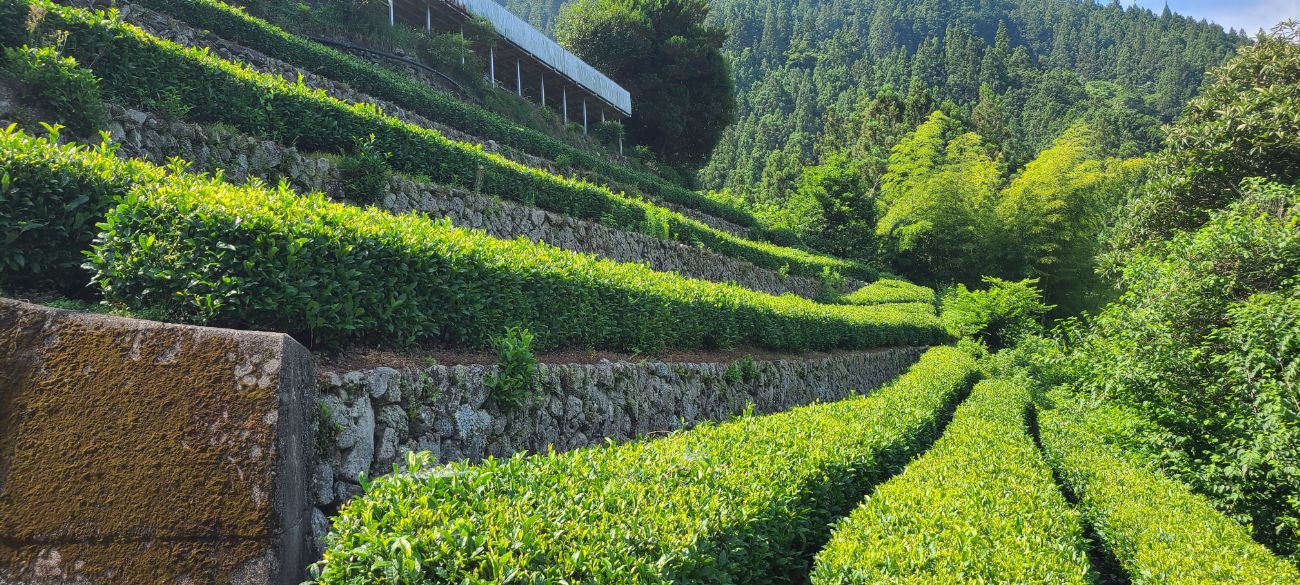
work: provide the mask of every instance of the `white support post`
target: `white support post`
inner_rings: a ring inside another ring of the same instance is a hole
[[[497,83],[495,76],[495,63],[494,48],[490,46],[489,51],[489,74],[491,79],[491,83],[494,88],[496,87]]]
[[[606,121],[605,115],[605,111],[602,106],[601,111],[601,123],[605,123]]]
[[[394,4],[395,0],[389,0],[388,4],[389,8],[390,26],[395,26],[395,11]]]
[[[621,135],[618,140],[619,155],[622,156],[624,155],[623,148],[623,138]]]
[[[567,108],[567,86],[562,86],[562,103],[563,121],[566,126],[569,122]]]
[[[521,61],[517,59],[516,64],[516,81],[517,95],[522,96],[522,84]]]
[[[426,32],[432,32],[432,26],[431,7],[426,4]]]
[[[539,73],[540,85],[540,101],[542,106],[546,106],[546,93],[544,75],[544,71]]]
[[[583,103],[583,109],[582,107],[583,115],[583,128],[584,134],[588,134],[588,119],[587,102],[584,96]]]
[[[463,48],[465,44],[464,30],[463,32],[463,24],[460,28],[460,35]],[[462,65],[465,65],[466,59],[464,52],[462,50],[461,62],[462,60]]]

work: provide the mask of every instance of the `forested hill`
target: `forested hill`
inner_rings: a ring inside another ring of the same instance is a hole
[[[1133,155],[1153,148],[1159,142],[1159,125],[1170,120],[1196,91],[1207,68],[1223,61],[1247,36],[1204,21],[1146,9],[1072,0],[710,0],[712,20],[731,31],[726,46],[734,71],[740,103],[738,120],[728,131],[700,176],[706,188],[727,188],[756,200],[783,196],[804,167],[834,150],[847,150],[858,159],[882,157],[890,143],[921,121],[933,109],[939,106],[1000,147],[1009,167],[1013,169],[1047,146],[1077,119],[1088,118],[1106,137],[1115,155]],[[548,31],[563,0],[507,0],[509,8]],[[900,109],[897,128],[870,128],[887,109]],[[893,91],[884,104],[876,100],[882,89]]]

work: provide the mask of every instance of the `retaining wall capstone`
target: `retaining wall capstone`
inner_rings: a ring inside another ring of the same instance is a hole
[[[60,310],[0,298],[0,584],[297,584],[312,558],[306,468],[310,467],[312,420],[307,409],[316,401],[310,353],[286,335],[173,325]]]
[[[410,451],[430,451],[441,461],[505,457],[520,451],[543,452],[552,447],[562,450],[665,433],[706,421],[719,421],[743,413],[751,403],[755,414],[775,412],[814,402],[840,400],[854,392],[866,392],[901,374],[924,353],[924,347],[902,347],[831,355],[809,359],[741,360],[732,363],[602,362],[591,364],[540,364],[532,397],[525,406],[505,407],[493,399],[484,379],[496,373],[496,366],[466,365],[396,369],[385,367],[341,372],[327,370],[318,376],[323,431],[316,467],[312,474],[311,497],[319,510],[314,513],[313,530],[319,539],[328,528],[326,517],[349,498],[362,492],[357,479],[362,472],[371,477],[387,473]]]

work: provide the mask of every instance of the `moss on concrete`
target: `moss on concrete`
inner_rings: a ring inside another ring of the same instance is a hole
[[[99,583],[223,583],[244,580],[243,572],[258,573],[273,529],[274,456],[279,362],[273,345],[255,339],[253,343],[226,332],[44,310],[22,310],[17,303],[0,304],[0,577],[83,576]]]

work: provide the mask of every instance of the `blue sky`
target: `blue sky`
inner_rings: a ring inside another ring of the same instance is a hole
[[[1289,17],[1300,21],[1300,0],[1167,0],[1171,10],[1182,15],[1206,19],[1224,26],[1245,29],[1252,35],[1260,28],[1268,30],[1278,22]],[[1166,0],[1136,0],[1137,4],[1150,8],[1158,13],[1163,9]],[[1120,0],[1125,6],[1130,4],[1135,0]]]

